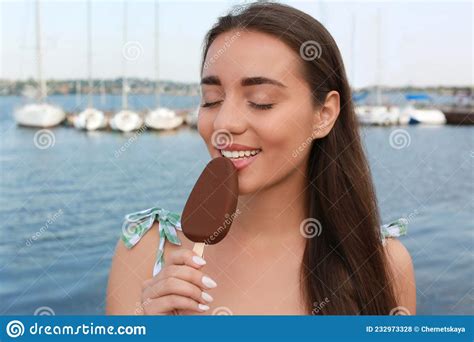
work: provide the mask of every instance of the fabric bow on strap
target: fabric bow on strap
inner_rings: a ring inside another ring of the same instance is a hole
[[[131,248],[137,244],[144,235],[153,225],[156,219],[159,223],[159,245],[153,275],[157,274],[161,269],[163,262],[163,258],[164,244],[166,239],[176,245],[182,245],[178,236],[177,237],[176,229],[181,230],[181,218],[180,214],[158,207],[154,207],[141,211],[132,213],[125,216],[123,225],[122,226],[122,240],[127,248]]]
[[[399,237],[399,236],[407,234],[407,230],[408,220],[404,218],[400,218],[387,224],[382,225],[381,228],[381,237],[383,245],[387,244],[386,243],[386,238],[391,237]]]

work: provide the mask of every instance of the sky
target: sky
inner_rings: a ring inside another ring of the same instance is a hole
[[[474,58],[473,35],[473,24],[474,6],[472,2],[440,1],[383,1],[337,1],[325,2],[313,0],[309,1],[279,1],[293,6],[313,16],[325,25],[336,41],[342,54],[350,82],[355,87],[369,86],[378,83],[389,86],[474,86],[473,63]],[[159,44],[158,71],[160,79],[183,82],[199,82],[199,70],[203,37],[219,16],[224,15],[231,7],[245,1],[159,1]],[[44,76],[49,79],[87,78],[87,1],[41,1],[41,22]],[[36,76],[35,51],[35,1],[0,0],[0,79],[24,79]],[[93,77],[99,79],[120,77],[122,73],[123,23],[124,1],[108,0],[92,0],[93,61],[92,65]],[[127,3],[127,42],[133,42],[140,52],[137,59],[129,60],[126,65],[127,77],[155,78],[154,35],[154,0],[129,1]],[[380,45],[377,44],[377,32],[380,28]],[[380,50],[380,69],[376,61]]]

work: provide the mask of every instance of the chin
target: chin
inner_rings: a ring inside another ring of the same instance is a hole
[[[253,192],[252,188],[249,187],[244,184],[239,180],[239,196],[241,196],[245,195],[250,194]]]
[[[242,177],[244,175],[239,174],[239,194],[240,196],[244,195],[248,195],[262,190],[264,186],[263,184],[259,184],[257,180],[255,179],[249,179],[253,176],[246,175]],[[246,177],[245,179],[243,178]]]
[[[242,180],[242,178],[239,174],[239,196],[246,195],[250,194],[256,191],[255,187],[251,186],[248,181]]]

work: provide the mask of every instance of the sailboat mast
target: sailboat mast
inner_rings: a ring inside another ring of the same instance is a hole
[[[103,83],[105,83],[102,79],[100,87],[101,97],[100,96],[101,100],[101,102],[102,108],[105,104],[105,84]]]
[[[155,83],[156,93],[156,107],[159,108],[160,102],[159,78],[159,21],[158,23],[159,17],[159,7],[158,0],[155,0],[154,6],[155,12],[154,10],[155,15],[154,22],[155,30],[154,34],[155,38],[154,42],[155,52],[155,79],[156,85]]]
[[[87,32],[88,38],[87,36],[88,44],[87,64],[88,68],[88,107],[91,108],[93,107],[92,99],[93,84],[92,79],[92,42],[91,19],[91,1],[89,0],[87,3]]]
[[[82,93],[81,80],[77,80],[76,83],[75,91],[76,93],[76,105],[78,108],[81,104],[81,95]]]
[[[44,101],[47,95],[46,86],[45,80],[43,79],[42,70],[42,54],[41,39],[40,6],[40,1],[38,0],[36,2],[36,42],[37,64],[37,74],[39,86],[40,86],[38,98],[39,101]]]
[[[122,89],[122,109],[124,110],[128,109],[128,100],[127,96],[128,92],[128,87],[126,73],[126,63],[127,59],[123,55],[122,58],[122,72],[123,76]],[[124,5],[123,10],[124,8],[123,19],[123,46],[128,43],[127,42],[127,3],[128,2],[124,1]]]

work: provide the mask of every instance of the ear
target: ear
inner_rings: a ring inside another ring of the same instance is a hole
[[[328,134],[334,125],[339,115],[340,111],[340,94],[336,91],[330,91],[327,95],[324,103],[316,112],[314,116],[313,127],[313,139],[323,138]]]

